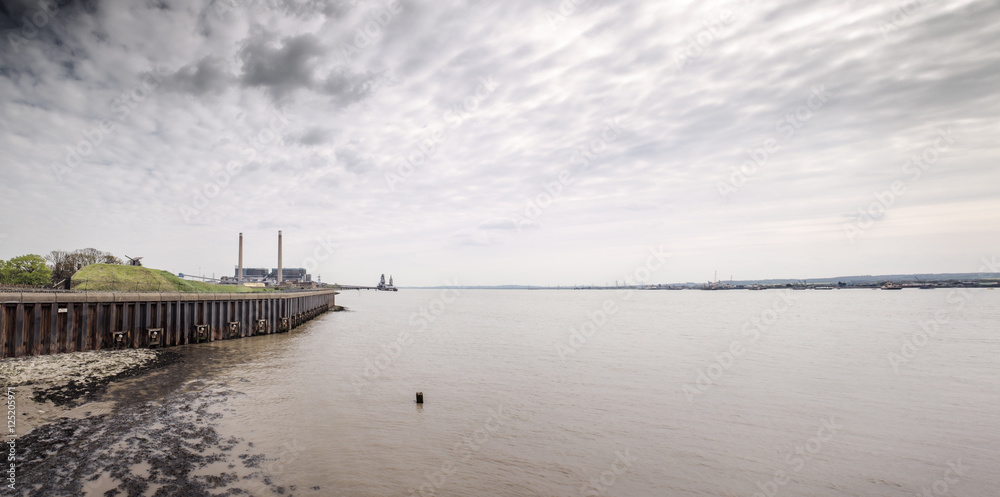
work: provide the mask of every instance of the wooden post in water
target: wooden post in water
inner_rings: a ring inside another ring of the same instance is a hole
[[[417,392],[416,395],[416,403],[419,404],[423,404],[423,393],[421,392]]]

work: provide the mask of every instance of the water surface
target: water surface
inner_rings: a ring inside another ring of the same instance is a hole
[[[211,344],[229,358],[205,369],[206,380],[235,386],[246,395],[229,398],[219,432],[244,438],[271,458],[264,466],[278,485],[295,486],[295,495],[395,496],[400,495],[482,496],[503,495],[742,496],[762,495],[863,496],[909,496],[928,490],[951,495],[991,495],[1000,485],[1000,375],[998,327],[1000,292],[982,290],[886,291],[562,291],[404,290],[397,293],[346,292],[337,298],[350,312],[329,313],[288,334]],[[414,404],[416,391],[424,392],[424,406]]]

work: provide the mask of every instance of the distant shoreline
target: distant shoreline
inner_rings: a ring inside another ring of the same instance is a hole
[[[909,284],[930,285],[943,288],[958,287],[1000,287],[1000,273],[938,273],[932,274],[880,275],[862,275],[825,278],[737,280],[715,282],[714,284],[733,286],[725,289],[743,289],[757,284],[769,288],[831,285],[835,287],[848,288],[860,289],[878,287],[886,283],[896,283],[905,287]],[[707,282],[686,282],[678,283],[615,285],[566,285],[544,286],[522,285],[479,285],[457,286],[400,286],[399,289],[443,289],[450,288],[468,290],[650,290],[670,290],[703,289]]]

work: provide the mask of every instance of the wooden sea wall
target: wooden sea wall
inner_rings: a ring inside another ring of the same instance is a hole
[[[336,292],[332,290],[281,293],[116,293],[98,292],[76,293],[0,293],[0,358],[126,347],[170,346],[283,332],[289,331],[324,312],[333,308]]]

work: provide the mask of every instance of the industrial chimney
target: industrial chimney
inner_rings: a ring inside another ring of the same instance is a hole
[[[242,231],[239,235],[239,255],[238,282],[239,286],[243,284],[243,234]]]
[[[279,288],[283,280],[282,275],[282,233],[280,229],[278,232],[278,256],[277,279],[277,283]]]

